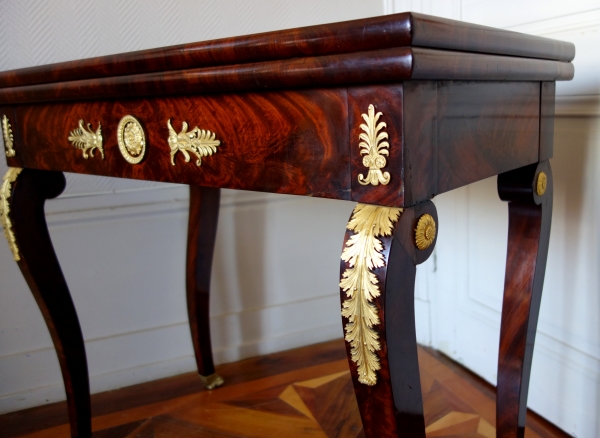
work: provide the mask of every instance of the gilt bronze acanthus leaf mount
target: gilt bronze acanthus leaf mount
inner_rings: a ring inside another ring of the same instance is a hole
[[[345,329],[345,340],[351,344],[351,359],[357,364],[360,383],[371,386],[376,384],[377,380],[376,371],[380,369],[380,363],[377,353],[381,348],[378,332],[373,327],[380,324],[380,319],[377,307],[372,301],[380,295],[379,279],[373,270],[385,266],[385,261],[382,253],[384,249],[383,244],[379,237],[389,236],[393,233],[394,225],[399,219],[403,210],[399,208],[374,206],[359,204],[355,207],[347,228],[355,233],[347,241],[341,257],[347,264],[340,283],[340,287],[347,297],[342,304],[342,316],[348,319]]]
[[[9,168],[4,177],[2,185],[0,189],[0,220],[4,229],[4,233],[10,249],[11,249],[15,261],[19,261],[21,258],[15,235],[12,228],[12,223],[9,215],[10,211],[10,204],[9,200],[12,195],[13,184],[23,169],[14,167],[16,168]]]

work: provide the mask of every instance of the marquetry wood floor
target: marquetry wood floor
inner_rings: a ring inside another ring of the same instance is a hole
[[[203,389],[196,375],[192,373],[95,395],[92,400],[94,438],[116,438],[257,437],[363,437],[362,425],[354,397],[342,340],[320,344],[220,366],[217,371],[225,378],[226,385],[213,391]],[[419,354],[428,437],[495,437],[495,417],[494,388],[447,358],[432,350],[421,348]],[[35,438],[57,438],[69,436],[65,403],[49,405],[0,416],[0,436],[6,438],[20,436]],[[529,413],[526,437],[564,437],[568,436],[533,413]]]

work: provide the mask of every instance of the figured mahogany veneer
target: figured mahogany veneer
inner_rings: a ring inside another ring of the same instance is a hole
[[[190,198],[188,236],[186,260],[186,295],[189,321],[198,371],[201,376],[206,377],[215,373],[211,343],[209,319],[205,316],[209,314],[209,303],[211,272],[218,219],[220,195],[220,189],[190,186]]]
[[[168,47],[107,56],[11,71],[0,74],[0,88],[126,75],[142,72],[154,72],[297,58],[322,56],[410,46],[535,58],[569,62],[574,58],[575,50],[572,44],[534,36],[415,13],[403,13],[393,15],[244,36]]]
[[[427,260],[434,250],[435,242],[426,250],[420,251],[414,245],[414,232],[419,218],[424,214],[429,214],[438,222],[436,208],[432,202],[428,201],[403,211],[391,237],[381,237],[385,266],[374,270],[379,280],[380,295],[372,301],[377,309],[381,322],[377,328],[382,347],[378,353],[381,369],[377,371],[378,381],[376,385],[369,386],[359,382],[356,362],[349,361],[351,373],[366,437],[371,438],[404,436],[418,438],[425,438],[425,426],[417,350],[414,308],[414,289],[416,274],[416,266]],[[344,240],[345,243],[352,237],[353,233],[347,230]],[[347,264],[342,261],[340,265],[342,274],[347,268]],[[346,346],[348,357],[352,355],[350,345],[347,341]],[[347,298],[346,293],[341,291],[342,304]],[[348,319],[343,318],[343,325],[348,324]]]
[[[83,343],[75,310],[50,242],[43,215],[43,201],[59,192],[62,171],[191,185],[186,269],[188,313],[198,371],[203,376],[214,373],[208,313],[210,274],[218,214],[219,188],[226,188],[312,196],[403,208],[403,213],[388,235],[381,234],[381,247],[363,246],[385,261],[381,267],[362,267],[356,285],[368,277],[380,294],[372,296],[355,286],[342,290],[342,301],[352,294],[352,310],[345,313],[349,318],[363,318],[362,308],[377,316],[362,325],[377,334],[380,344],[366,355],[382,369],[371,368],[358,379],[358,366],[347,343],[350,368],[365,433],[369,437],[426,436],[414,323],[414,285],[416,266],[432,254],[436,236],[429,234],[431,246],[421,251],[415,244],[415,227],[423,214],[440,230],[435,207],[430,201],[435,195],[499,174],[499,194],[510,206],[509,242],[498,368],[497,437],[518,438],[523,436],[530,369],[548,246],[552,200],[552,181],[548,159],[552,157],[555,81],[573,78],[573,44],[413,13],[395,15],[175,46],[0,73],[0,115],[8,118],[13,130],[15,156],[7,158],[8,166],[25,168],[15,183],[10,214],[23,257],[19,264],[43,313],[56,345],[67,392],[72,436],[90,437],[89,389]],[[179,134],[183,123],[214,133],[220,145],[197,166],[194,155],[187,164],[179,151],[172,166],[168,120]],[[131,164],[122,157],[117,140],[118,121],[130,114],[140,122],[146,135],[146,155],[139,164]],[[96,130],[101,123],[105,160],[98,153],[88,159],[67,139],[82,119]],[[362,228],[352,225],[344,238],[352,246],[355,232],[374,245],[376,225],[363,218]],[[370,170],[383,172],[378,185],[360,184]],[[364,150],[382,141],[389,143],[378,153],[365,159]],[[540,171],[547,175],[546,194],[537,189]],[[374,215],[395,210],[367,207]]]
[[[344,90],[311,90],[298,92],[230,94],[127,101],[81,102],[66,104],[19,106],[17,110],[17,124],[12,128],[18,132],[18,144],[23,145],[10,164],[18,166],[148,180],[261,191],[349,199],[349,175],[346,101]],[[192,160],[187,164],[180,152],[175,157],[175,167],[171,163],[167,122],[170,118],[175,131],[180,132],[183,122],[214,132],[221,144],[213,156],[204,158],[200,167]],[[117,145],[117,127],[120,119],[130,113],[142,123],[146,133],[146,156],[139,165],[131,165],[122,157]],[[105,155],[104,161],[98,156],[86,159],[68,140],[69,132],[75,128],[80,118],[96,127],[101,121]]]
[[[541,300],[548,250],[553,202],[553,184],[550,164],[546,161],[509,172],[498,176],[498,192],[501,199],[509,203],[509,225],[507,258],[498,365],[497,424],[498,436],[524,437],[528,390],[536,331]],[[537,179],[541,171],[546,175],[547,185],[543,196],[536,192]]]
[[[65,279],[55,253],[47,227],[44,211],[45,200],[57,197],[65,188],[65,178],[61,173],[23,169],[14,185],[11,203],[11,217],[13,221],[14,232],[18,240],[21,260],[18,261],[18,265],[40,309],[50,333],[59,361],[67,398],[71,432],[74,437],[83,437],[90,436],[91,422],[91,411],[89,393],[89,381],[84,341],[76,311]]]
[[[574,76],[572,63],[491,55],[484,55],[416,48],[403,47],[376,51],[227,66],[142,74],[0,89],[0,104],[9,102],[24,103],[88,99],[124,98],[138,96],[147,96],[251,90],[259,90],[319,86],[330,86],[377,83],[425,79],[529,81],[543,81],[570,80]]]
[[[27,105],[17,105],[14,123],[16,156],[7,160],[13,166],[207,186],[313,196],[393,206],[408,206],[461,186],[518,167],[537,162],[539,156],[540,82],[506,82],[413,81],[395,85],[254,93],[207,95],[155,99]],[[358,145],[362,116],[372,102],[381,113],[389,136],[390,153],[385,170],[391,173],[391,183],[375,187],[358,183],[358,175],[367,173]],[[171,165],[167,123],[169,119],[178,133],[184,121],[216,133],[221,143],[216,154],[203,160],[200,168],[192,162],[186,164],[180,152],[175,158],[175,166]],[[118,150],[116,129],[120,119],[127,114],[133,114],[145,127],[147,138],[147,155],[140,165],[132,165],[125,161]],[[95,127],[101,122],[105,153],[104,161],[97,155],[87,159],[67,139],[81,118]]]

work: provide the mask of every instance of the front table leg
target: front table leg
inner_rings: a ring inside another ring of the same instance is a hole
[[[548,161],[542,162],[499,175],[498,180],[498,191],[501,199],[509,202],[509,226],[507,259],[500,339],[497,393],[497,437],[508,438],[523,438],[526,417],[528,389],[533,351],[548,250],[552,210],[552,173]]]
[[[59,361],[66,393],[72,437],[84,438],[91,437],[91,420],[90,395],[86,355],[82,333],[72,299],[53,247],[47,227],[44,210],[45,201],[59,195],[65,188],[65,179],[61,172],[11,168],[6,175],[2,186],[1,215],[6,234],[15,259],[42,313],[52,338]]]
[[[425,437],[425,429],[416,342],[414,310],[414,285],[417,265],[423,262],[431,255],[436,241],[437,215],[434,204],[428,201],[412,207],[404,209],[358,204],[352,213],[345,236],[341,267],[341,290],[342,312],[347,351],[351,373],[366,437]]]
[[[190,327],[198,371],[200,377],[207,388],[212,389],[223,384],[224,380],[215,373],[211,345],[209,311],[209,298],[212,262],[217,228],[220,199],[220,189],[190,186],[190,202],[187,244],[186,279],[186,290],[188,313]]]

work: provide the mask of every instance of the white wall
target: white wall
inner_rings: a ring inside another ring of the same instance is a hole
[[[185,244],[187,225],[187,186],[148,183],[68,174],[67,190],[58,200],[47,202],[49,228],[80,318],[88,355],[92,393],[194,370],[193,351],[187,323],[184,282]],[[213,275],[213,297],[211,304],[213,343],[217,364],[342,337],[338,286],[339,262],[345,226],[354,204],[347,202],[229,191],[223,191]],[[43,0],[29,2],[0,0],[0,70],[229,36],[380,15],[383,11],[381,0],[289,0],[119,1]],[[61,375],[48,330],[4,240],[0,238],[0,413],[64,399]],[[0,174],[6,171],[5,160],[0,160]]]
[[[600,437],[600,232],[600,171],[600,2],[596,0],[546,1],[503,0],[399,1],[390,0],[385,2],[386,12],[411,10],[573,42],[576,46],[574,81],[557,83],[557,95],[554,157],[551,161],[554,177],[554,211],[547,270],[534,355],[529,400],[529,407],[577,437]],[[418,321],[420,328],[431,332],[431,345],[468,367],[495,385],[508,219],[506,205],[498,200],[495,177],[435,198],[440,220],[440,232],[435,252],[437,269],[430,277],[429,316]]]

